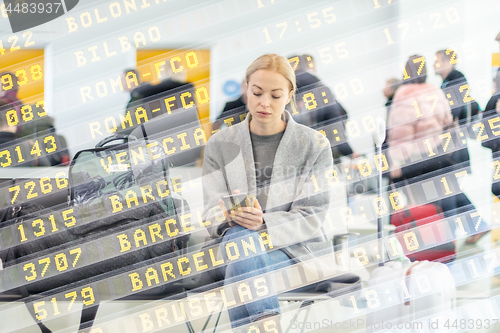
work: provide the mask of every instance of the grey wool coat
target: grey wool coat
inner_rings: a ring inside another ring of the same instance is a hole
[[[317,251],[331,249],[332,245],[323,226],[326,212],[330,203],[330,190],[324,185],[328,183],[327,175],[333,169],[333,160],[329,142],[321,133],[295,122],[286,110],[281,117],[287,122],[285,131],[277,149],[272,172],[266,211],[263,216],[273,247],[280,248],[293,258],[298,258],[304,255],[308,256]],[[224,219],[221,211],[217,204],[222,196],[232,194],[235,189],[256,197],[256,185],[255,168],[249,126],[252,116],[249,112],[244,121],[216,133],[209,139],[205,148],[202,180],[204,203],[204,218],[210,235],[214,238],[221,237],[231,227]]]

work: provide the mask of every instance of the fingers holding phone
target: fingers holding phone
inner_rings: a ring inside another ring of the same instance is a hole
[[[253,230],[259,230],[264,226],[263,213],[262,209],[257,199],[253,199],[253,206],[246,207],[242,207],[238,209],[231,212],[231,217],[233,221],[245,228]]]
[[[235,224],[232,220],[230,214],[231,210],[235,208],[235,204],[245,200],[246,196],[246,194],[241,195],[240,192],[241,193],[239,189],[235,189],[237,190],[234,190],[234,195],[230,195],[222,197],[218,202],[218,205],[222,211],[224,215],[226,220],[229,224],[230,226],[234,226]]]
[[[252,202],[246,193],[242,193],[238,190],[235,190],[233,195],[225,196],[219,201],[219,205],[223,211],[228,222],[232,226],[236,223],[248,229],[256,230],[261,228],[264,224],[263,217],[263,213],[260,204],[255,197]]]
[[[225,217],[226,222],[228,222],[230,226],[234,226],[234,223],[232,221],[227,209],[222,200],[223,199],[219,199],[218,204],[219,207],[222,211]]]

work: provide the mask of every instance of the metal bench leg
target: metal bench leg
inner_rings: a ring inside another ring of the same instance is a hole
[[[187,318],[187,314],[185,314],[185,322],[189,332],[192,333],[196,333],[188,317]]]
[[[306,332],[305,331],[305,330],[307,319],[309,315],[311,308],[309,305],[306,310],[306,312],[303,322],[303,326],[301,332],[302,333]]]
[[[205,322],[205,323],[201,331],[203,333],[208,325],[209,322],[213,315],[215,311],[215,308],[210,314]],[[221,306],[221,311],[219,311],[219,314],[216,325],[217,327],[218,320],[219,320],[222,309],[222,307]],[[217,306],[220,302],[221,304],[223,303],[218,301],[217,304]],[[215,333],[215,330],[214,331]]]
[[[295,322],[302,311],[303,310],[301,306],[299,308],[292,319],[289,326],[287,328],[285,332],[286,333],[288,333],[290,330],[292,323]]]
[[[28,311],[35,322],[36,322],[40,329],[42,333],[52,333],[52,331],[45,326],[42,322],[37,320],[36,317],[36,315],[33,307],[32,306],[28,306],[28,303],[24,303],[27,308]],[[20,290],[22,297],[25,298],[29,296],[30,295],[26,287],[21,287]]]
[[[97,311],[98,313],[99,304],[96,305],[86,309],[82,309],[82,311],[79,329],[78,331],[84,330],[84,329],[92,327],[94,321],[96,317]]]
[[[26,302],[25,304],[31,316],[37,324],[39,327],[42,333],[52,333],[52,331],[45,326],[42,322],[37,320],[36,317],[36,315],[33,308],[31,306],[30,308]]]
[[[213,333],[215,333],[220,319],[222,313],[223,305],[223,303],[220,310],[215,324]]]
[[[303,333],[305,329],[306,325],[305,325],[311,309],[308,305],[307,307],[303,307],[304,302],[301,302],[301,305],[295,314],[290,323],[290,324],[286,330],[285,333],[288,333],[290,330],[292,323],[295,322],[304,309],[305,309],[306,313],[305,314],[304,320],[302,321],[303,325],[301,331],[301,333]],[[307,301],[309,306],[310,305],[314,303],[315,302]]]

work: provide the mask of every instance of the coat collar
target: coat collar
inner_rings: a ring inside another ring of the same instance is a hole
[[[239,124],[242,127],[235,131],[234,142],[240,147],[241,157],[237,159],[236,164],[232,167],[244,168],[247,182],[243,183],[241,178],[237,179],[230,176],[232,174],[239,174],[239,172],[228,172],[228,184],[232,193],[238,187],[242,192],[244,191],[256,197],[256,189],[255,166],[249,124],[252,118],[249,112],[244,121]],[[280,165],[284,166],[287,162],[289,155],[293,153],[293,148],[298,124],[294,121],[289,112],[285,110],[281,118],[287,123],[285,131],[277,149],[274,161],[274,165]],[[274,170],[273,172],[270,183],[269,194],[273,193],[272,191],[278,180],[276,178]],[[273,207],[277,206],[276,198],[270,194],[266,207]],[[281,198],[277,201],[289,200],[292,198]]]

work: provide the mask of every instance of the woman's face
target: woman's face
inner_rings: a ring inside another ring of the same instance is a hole
[[[281,118],[286,105],[291,100],[292,92],[290,89],[288,80],[281,74],[273,70],[257,70],[250,76],[247,88],[247,105],[252,117],[250,128],[254,133],[262,135],[269,135],[277,133],[283,130],[285,125]]]

